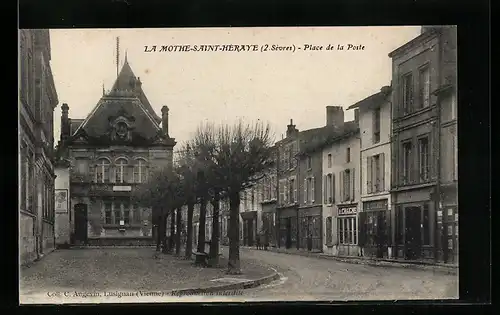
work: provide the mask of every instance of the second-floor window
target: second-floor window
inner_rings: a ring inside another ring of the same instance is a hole
[[[424,138],[420,138],[418,141],[419,157],[419,179],[421,182],[425,182],[429,180],[429,146],[428,139],[429,138],[425,137]]]
[[[295,179],[290,179],[289,184],[289,188],[288,186],[289,192],[289,199],[290,203],[295,203],[297,200],[297,188],[296,184]]]
[[[355,182],[354,178],[355,169],[353,168],[351,169],[346,169],[340,173],[340,194],[341,202],[344,202],[353,201],[355,196],[354,192],[355,188]]]
[[[375,144],[379,142],[380,142],[380,122],[381,116],[380,118],[381,112],[380,108],[376,108],[373,113],[373,143]]]
[[[307,169],[311,169],[312,167],[312,158],[309,156],[308,155],[306,159]]]
[[[87,174],[88,170],[88,166],[87,161],[86,159],[78,158],[76,159],[75,160],[75,169],[76,173],[80,175],[84,175]]]
[[[304,180],[304,204],[310,204],[315,202],[315,178],[313,177],[309,177]]]
[[[325,176],[324,191],[324,196],[325,198],[324,203],[327,204],[334,204],[335,202],[335,175],[333,174],[329,174]]]
[[[108,183],[110,182],[110,178],[109,174],[110,164],[109,160],[105,159],[106,158],[103,158],[99,159],[97,164],[96,167],[96,182],[101,183]]]
[[[143,183],[146,181],[147,177],[147,172],[146,161],[142,159],[138,159],[135,161],[134,170],[134,175],[133,173],[135,183]]]
[[[327,160],[327,164],[328,168],[331,168],[332,166],[332,154],[328,154]]]
[[[116,171],[115,175],[116,179],[116,183],[125,183],[127,180],[127,167],[128,163],[126,159],[121,158],[116,161]]]
[[[419,105],[417,105],[421,108],[430,106],[430,74],[428,65],[425,65],[419,69]]]
[[[348,164],[351,160],[351,152],[350,148],[347,148],[346,153],[346,161]]]
[[[385,183],[385,157],[384,152],[376,155],[368,157],[367,160],[367,191],[369,194],[384,191]]]
[[[403,162],[402,168],[403,184],[409,184],[411,180],[412,160],[412,144],[409,140],[408,142],[404,142],[402,146],[403,156],[402,162]]]
[[[404,75],[402,79],[402,86],[403,114],[407,114],[411,112],[413,105],[414,100],[413,91],[413,77],[411,73]]]

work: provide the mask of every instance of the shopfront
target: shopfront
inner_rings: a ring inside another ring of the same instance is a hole
[[[298,248],[298,217],[297,208],[287,208],[279,210],[279,242],[278,246],[282,248]]]
[[[299,249],[306,249],[310,251],[322,251],[322,215],[321,217],[322,206],[316,207],[303,208],[299,209]]]
[[[360,229],[359,236],[359,244],[363,252],[363,256],[382,258],[390,258],[392,254],[391,245],[391,214],[388,208],[388,199],[383,199],[379,200],[367,201],[363,202],[363,211],[359,213],[359,225]]]
[[[257,211],[249,211],[247,212],[242,212],[241,215],[243,222],[243,245],[246,246],[254,246],[257,234]]]
[[[337,248],[337,255],[342,256],[360,256],[360,251],[358,245],[358,209],[357,204],[353,204],[347,205],[338,206],[337,223],[337,239],[338,243]]]
[[[262,224],[264,232],[266,232],[268,238],[269,244],[272,248],[277,246],[278,233],[277,224],[277,218],[275,204],[262,204]]]

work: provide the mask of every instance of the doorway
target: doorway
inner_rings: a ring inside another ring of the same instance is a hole
[[[413,206],[411,207],[406,207],[405,210],[405,258],[409,260],[413,260],[417,259],[421,257],[421,248],[422,244],[421,237],[421,208],[417,206]]]
[[[243,231],[243,244],[246,246],[253,246],[253,240],[254,236],[253,231],[254,230],[253,219],[246,219],[244,220]]]
[[[74,236],[75,244],[86,244],[87,242],[87,205],[85,204],[76,204],[74,209],[75,213],[75,232]]]

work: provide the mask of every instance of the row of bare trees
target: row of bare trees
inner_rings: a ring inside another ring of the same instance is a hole
[[[161,169],[153,173],[149,182],[143,185],[136,196],[138,202],[145,206],[152,207],[154,214],[158,219],[158,230],[157,251],[162,247],[167,251],[172,249],[173,243],[168,244],[165,237],[167,218],[177,210],[176,223],[178,227],[175,239],[176,253],[180,255],[180,229],[181,209],[184,205],[187,209],[185,258],[190,259],[192,254],[193,230],[193,214],[195,205],[199,204],[200,208],[197,252],[205,252],[205,225],[207,204],[211,204],[213,208],[213,225],[209,255],[209,265],[218,265],[219,241],[220,236],[219,225],[219,201],[228,200],[230,208],[228,232],[229,243],[228,274],[241,274],[239,254],[239,211],[241,192],[259,181],[271,163],[271,149],[273,142],[269,125],[261,122],[247,123],[241,120],[232,125],[206,123],[199,126],[192,139],[183,144],[178,153],[178,159],[171,168]],[[174,226],[171,226],[172,237]]]

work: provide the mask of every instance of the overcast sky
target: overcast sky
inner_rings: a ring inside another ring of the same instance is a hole
[[[120,68],[127,50],[128,60],[133,70],[143,83],[143,88],[157,114],[161,116],[160,108],[166,104],[170,109],[169,134],[179,142],[187,140],[202,121],[229,122],[241,117],[251,122],[259,119],[270,122],[277,140],[285,133],[287,125],[292,118],[299,131],[324,126],[326,121],[325,114],[327,105],[340,105],[346,108],[356,102],[378,91],[391,80],[391,62],[388,53],[419,35],[420,27],[407,27],[261,28],[177,29],[67,29],[51,30],[52,70],[59,99],[59,104],[54,113],[55,124],[54,136],[57,142],[60,135],[61,103],[69,103],[71,118],[85,118],[94,107],[102,95],[102,86],[109,90],[116,77],[116,37],[120,36]],[[204,44],[260,45],[273,44],[288,46],[295,45],[297,51],[265,52],[144,52],[144,45],[200,45]],[[364,45],[364,50],[353,51],[325,50],[329,44],[338,45]],[[322,51],[297,50],[306,44],[324,46]],[[353,112],[346,111],[345,120],[353,120]]]

